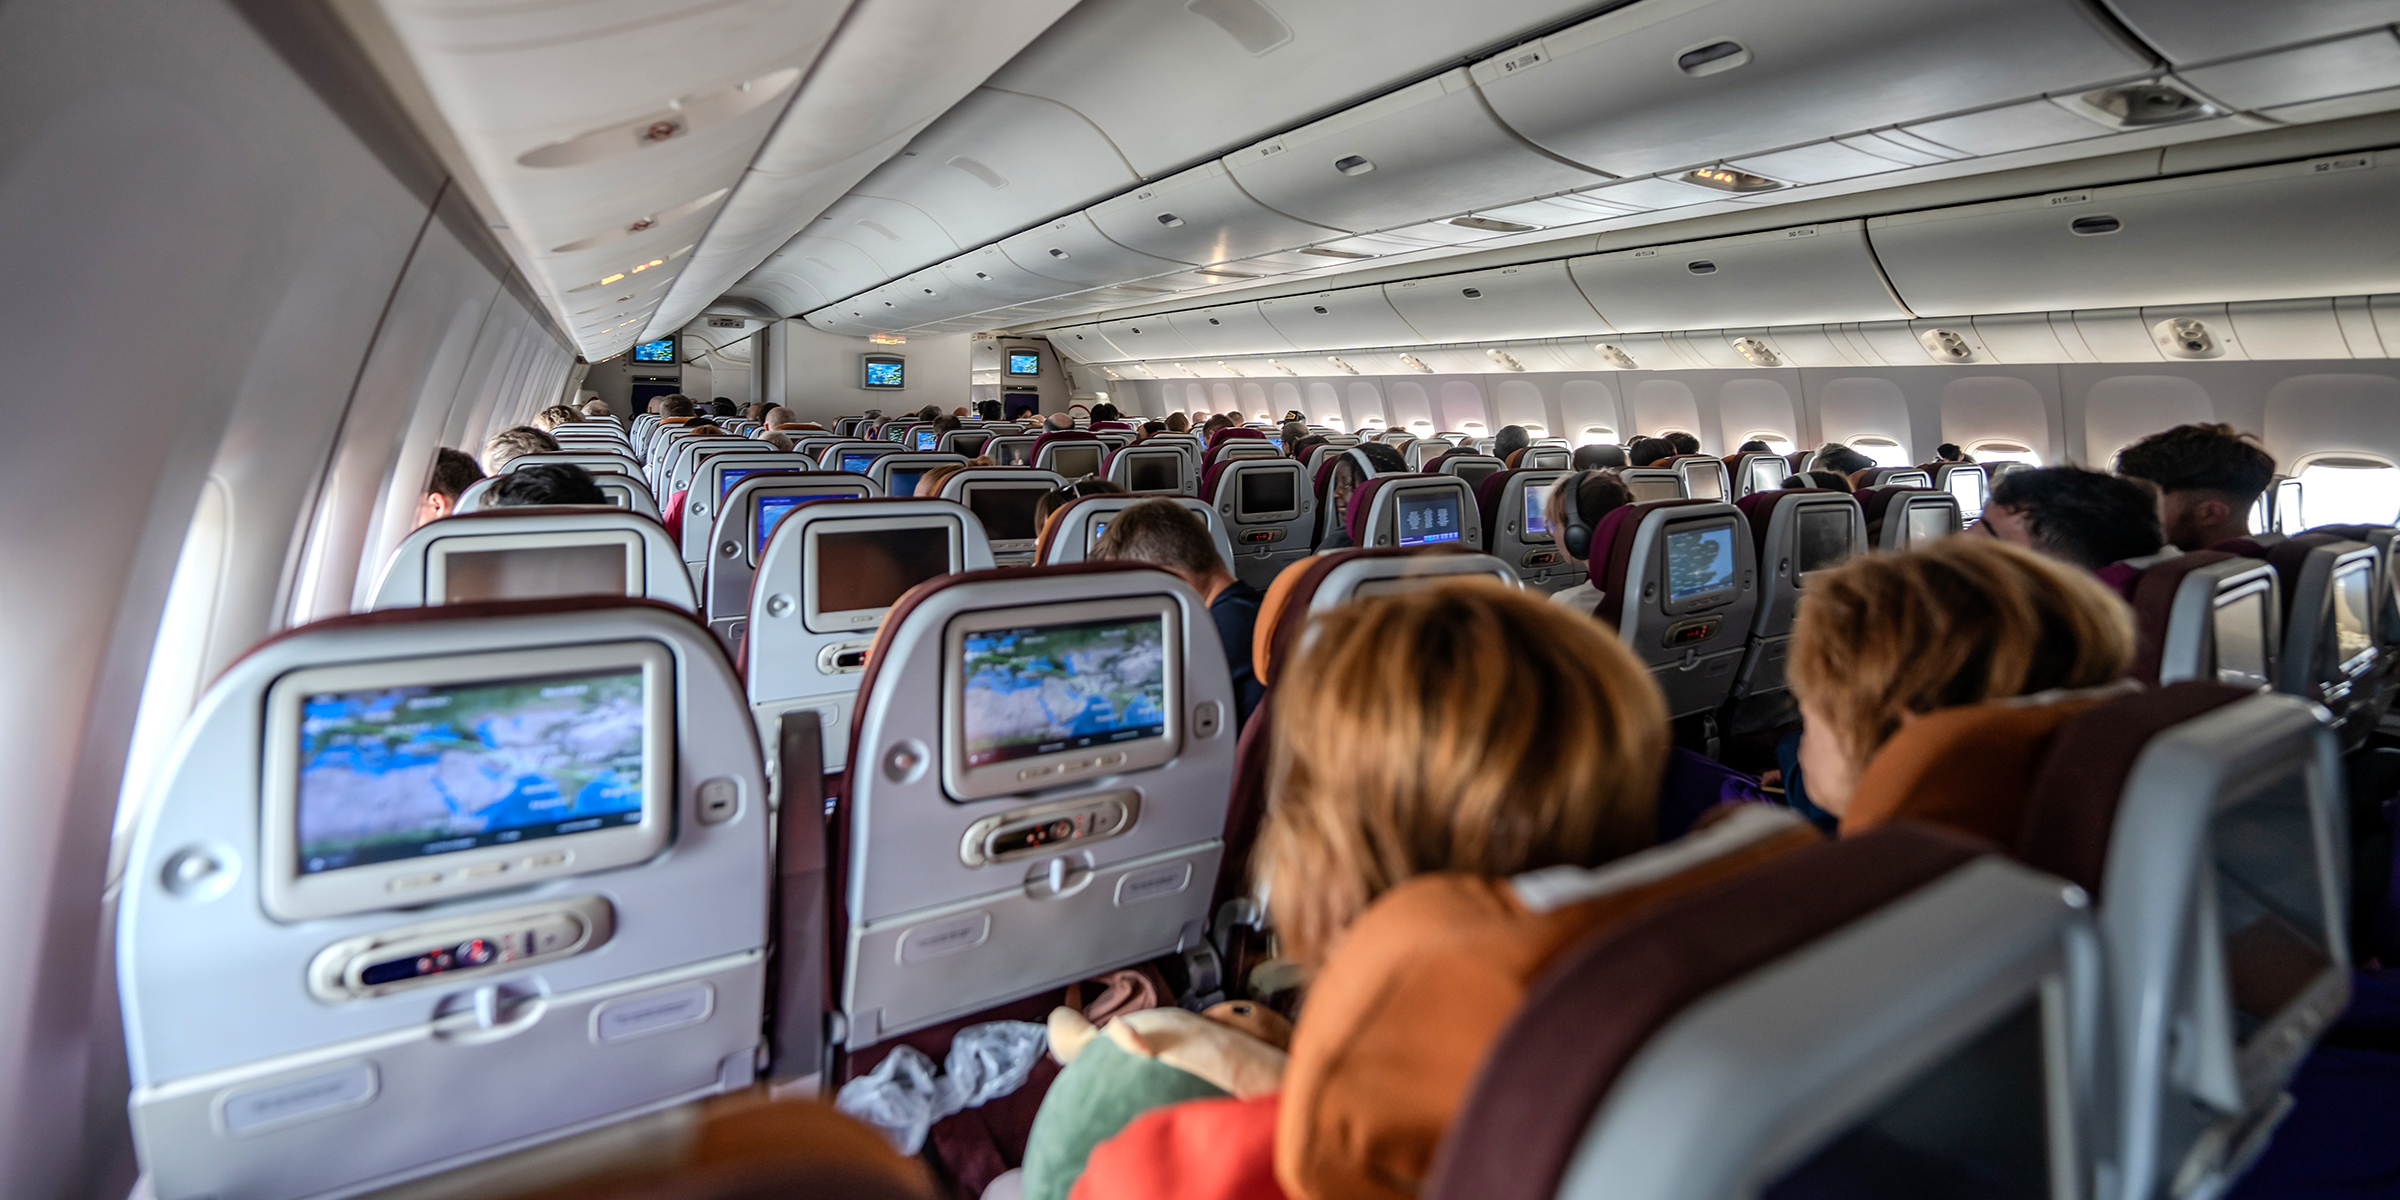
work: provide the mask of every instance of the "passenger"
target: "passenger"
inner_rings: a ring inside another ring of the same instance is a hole
[[[963,426],[960,418],[951,414],[942,414],[934,419],[931,428],[934,435],[934,444],[938,447],[942,435],[957,430]]]
[[[1645,436],[1636,438],[1627,449],[1627,456],[1632,466],[1639,468],[1652,467],[1676,454],[1673,443],[1665,439]]]
[[[1544,504],[1544,518],[1563,557],[1582,564],[1586,559],[1573,554],[1566,545],[1567,505],[1571,498],[1587,528],[1595,528],[1608,513],[1632,501],[1631,492],[1615,469],[1582,472],[1564,478],[1551,488]],[[1590,580],[1586,579],[1549,597],[1549,601],[1588,615],[1595,613],[1604,594]]]
[[[939,405],[930,403],[923,406],[915,415],[916,419],[921,421],[930,422],[943,415]]]
[[[950,415],[963,421],[966,418],[972,415],[971,409],[964,404],[953,409]]]
[[[995,422],[1003,419],[1003,405],[997,400],[987,400],[977,403],[977,413],[982,419],[988,422]]]
[[[946,464],[932,469],[921,475],[911,496],[918,498],[939,498],[942,487],[949,477],[968,468],[957,464]]]
[[[1529,446],[1532,440],[1528,431],[1520,425],[1511,424],[1502,427],[1495,436],[1491,455],[1507,462],[1512,454]]]
[[[535,417],[535,425],[546,432],[565,424],[577,423],[580,419],[579,414],[573,409],[563,405],[554,405],[543,409]]]
[[[1089,419],[1093,423],[1121,421],[1120,410],[1112,403],[1103,401],[1092,406],[1089,412]]]
[[[1320,551],[1354,547],[1346,528],[1347,504],[1358,486],[1370,477],[1356,459],[1363,456],[1376,474],[1405,473],[1408,469],[1404,456],[1395,447],[1371,442],[1349,448],[1337,458],[1328,481],[1326,533],[1316,548]]]
[[[1235,694],[1238,725],[1246,722],[1266,691],[1251,664],[1253,636],[1263,596],[1258,589],[1237,579],[1227,568],[1204,522],[1175,499],[1160,497],[1133,504],[1110,517],[1107,528],[1090,553],[1092,560],[1140,563],[1158,567],[1184,580],[1203,599],[1218,630]]]
[[[1233,419],[1219,414],[1211,414],[1201,426],[1201,431],[1204,442],[1220,430],[1231,427],[1236,423]]]
[[[1837,491],[1848,491],[1852,490],[1847,476],[1827,470],[1812,470],[1803,474],[1787,477],[1782,484],[1783,489],[1805,489],[1810,488]]]
[[[1936,447],[1936,459],[1938,463],[1953,463],[1972,464],[1975,460],[1954,443],[1943,443]]]
[[[1308,434],[1294,443],[1286,443],[1289,447],[1289,457],[1305,463],[1311,451],[1329,443],[1324,435]]]
[[[1665,436],[1676,455],[1694,455],[1700,453],[1700,443],[1696,436],[1686,432],[1674,432]]]
[[[1173,412],[1168,414],[1165,420],[1167,431],[1176,434],[1189,433],[1192,424],[1187,414],[1183,412]]]
[[[671,394],[657,401],[657,411],[662,418],[668,421],[688,420],[694,416],[695,410],[694,402],[688,397],[678,394]]]
[[[1143,423],[1138,431],[1140,436],[1137,440],[1144,440],[1169,431],[1168,423],[1157,420],[1150,420]]]
[[[720,396],[712,399],[710,409],[712,415],[719,417],[734,417],[738,411],[730,398]]]
[[[1858,471],[1873,469],[1876,465],[1873,459],[1846,445],[1837,442],[1828,444],[1820,450],[1812,467],[1812,471],[1830,472],[1846,477]],[[1839,490],[1850,490],[1846,485]]]
[[[1044,423],[1047,429],[1053,431],[1059,431],[1070,430],[1074,428],[1074,421],[1072,415],[1066,412],[1055,412],[1050,414],[1045,418]]]
[[[585,419],[600,420],[614,420],[613,411],[608,402],[595,396],[583,402],[582,413]]]
[[[1309,436],[1305,423],[1297,419],[1288,419],[1279,426],[1278,434],[1281,444],[1285,449],[1287,454]]]
[[[789,433],[778,431],[769,431],[759,439],[764,442],[775,447],[778,451],[789,452],[797,445]]]
[[[485,476],[473,458],[462,451],[445,447],[438,449],[417,508],[414,527],[453,514],[460,495],[468,487]]]
[[[740,415],[745,420],[758,423],[768,406],[760,402],[752,402],[741,407]]]
[[[775,405],[767,408],[761,420],[770,430],[800,423],[795,412],[782,405]]]
[[[1085,476],[1045,494],[1035,503],[1035,527],[1046,532],[1051,519],[1057,510],[1076,499],[1090,496],[1127,494],[1125,488],[1111,481],[1095,476]]]
[[[2222,423],[2181,425],[2146,437],[2125,448],[2117,459],[2118,474],[2147,481],[2159,488],[2158,509],[2166,539],[2181,550],[2196,550],[2250,535],[2249,518],[2252,507],[2273,481],[2276,461],[2255,439]]]
[[[1752,439],[1743,442],[1736,450],[1736,454],[1763,453],[1772,453],[1771,447],[1762,440]]]
[[[536,464],[507,474],[498,480],[485,496],[484,505],[489,508],[565,505],[607,505],[610,501],[586,470],[575,464]]]
[[[1627,456],[1623,447],[1609,444],[1594,444],[1576,448],[1571,459],[1572,469],[1580,471],[1623,467],[1627,465]]]
[[[2125,604],[2089,574],[2019,547],[1983,538],[1947,538],[1905,553],[1861,556],[1809,580],[1807,600],[1798,613],[1787,672],[1804,721],[1796,758],[1808,802],[1839,819],[1878,749],[1909,721],[1936,710],[2059,689],[2096,687],[2123,678],[2136,648],[2132,614]]]
[[[1984,509],[1979,527],[1990,536],[2096,571],[2112,563],[2157,553],[2164,543],[2155,488],[2143,481],[2070,466],[2011,471],[1995,485]]]
[[[547,432],[528,426],[514,426],[495,433],[487,441],[481,454],[481,465],[487,474],[497,475],[505,471],[507,464],[528,453],[560,451],[560,446]]]

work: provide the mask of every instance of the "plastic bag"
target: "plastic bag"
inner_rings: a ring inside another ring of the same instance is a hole
[[[836,1109],[878,1129],[900,1154],[918,1155],[934,1123],[955,1113],[1009,1095],[1026,1082],[1047,1041],[1044,1025],[1005,1021],[968,1026],[957,1034],[947,1054],[946,1073],[937,1076],[931,1058],[911,1046],[896,1047],[874,1070],[843,1085],[835,1097]]]

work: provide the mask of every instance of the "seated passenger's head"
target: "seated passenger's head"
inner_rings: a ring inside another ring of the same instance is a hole
[[[493,508],[564,505],[606,505],[610,501],[586,470],[572,464],[540,464],[508,473],[495,482],[483,501],[484,507]]]
[[[1743,442],[1736,450],[1736,454],[1763,453],[1772,453],[1771,447],[1762,440],[1752,439]]]
[[[1138,563],[1157,567],[1181,578],[1204,598],[1232,579],[1203,519],[1172,498],[1160,497],[1133,504],[1109,517],[1106,530],[1088,555],[1093,560]]]
[[[761,421],[771,429],[782,425],[798,423],[797,415],[787,407],[776,405],[768,408]]]
[[[1111,481],[1095,476],[1085,476],[1044,494],[1035,504],[1035,522],[1037,529],[1046,529],[1051,518],[1056,511],[1076,499],[1089,496],[1126,494],[1126,489]]]
[[[710,410],[713,415],[721,417],[731,417],[736,415],[737,411],[736,407],[731,399],[726,397],[716,397],[711,400]]]
[[[1144,439],[1169,431],[1170,427],[1168,423],[1156,419],[1143,422],[1138,432]]]
[[[944,414],[934,419],[932,426],[938,445],[938,440],[941,435],[959,429],[962,423],[959,417],[949,414]]]
[[[588,418],[610,418],[613,414],[608,402],[595,396],[583,402],[582,409],[583,415]]]
[[[1348,603],[1315,618],[1313,634],[1277,681],[1268,808],[1253,860],[1284,954],[1311,971],[1322,963],[1344,930],[1379,896],[1420,873],[1454,870],[1497,879],[1552,865],[1598,866],[1654,843],[1656,790],[1668,744],[1664,704],[1648,673],[1610,632],[1584,616],[1490,581],[1463,581]]]
[[[466,488],[484,477],[484,473],[470,456],[459,450],[444,447],[438,449],[417,509],[415,525],[420,526],[453,513],[460,495]]]
[[[1396,448],[1380,443],[1371,442],[1348,448],[1338,456],[1329,477],[1328,502],[1338,520],[1346,513],[1347,500],[1359,485],[1375,475],[1405,473],[1408,469],[1405,457]],[[1372,475],[1358,463],[1361,456],[1372,469]]]
[[[1492,455],[1506,461],[1511,454],[1530,445],[1532,439],[1529,432],[1520,425],[1511,424],[1502,427],[1495,436]]]
[[[1868,761],[1908,720],[1937,710],[2052,690],[2103,685],[2124,676],[2135,648],[2131,611],[2090,574],[2022,548],[1985,538],[1951,537],[1903,553],[1861,556],[1810,580],[1798,613],[1787,672],[1805,722],[1800,754],[1809,800],[1837,816],[1845,810]]]
[[[942,486],[953,475],[968,468],[955,464],[945,464],[927,471],[920,476],[911,495],[916,498],[939,498]],[[988,460],[979,460],[979,465],[989,465]]]
[[[658,401],[657,411],[663,418],[691,418],[695,412],[694,402],[689,397],[678,394],[672,394]]]
[[[2225,424],[2189,424],[2171,428],[2133,443],[2120,453],[2117,464],[2119,474],[2148,481],[2159,489],[2158,507],[2165,535],[2178,549],[2195,550],[2249,534],[2250,508],[2273,481],[2275,460],[2255,439]]]
[[[1070,414],[1063,412],[1056,412],[1048,415],[1045,419],[1046,426],[1052,430],[1065,430],[1073,428],[1073,419]]]
[[[999,401],[993,400],[980,401],[976,406],[976,412],[983,419],[989,421],[1000,421],[1003,416],[1003,406]]]
[[[1936,447],[1936,458],[1937,462],[1954,463],[1971,462],[1958,445],[1951,443],[1942,443]]]
[[[1212,414],[1206,418],[1202,426],[1203,434],[1212,435],[1222,429],[1230,427],[1234,424],[1233,420],[1221,414]]]
[[[1825,471],[1847,476],[1861,470],[1875,468],[1875,462],[1865,454],[1841,443],[1830,443],[1818,453],[1811,470]]]
[[[1165,425],[1168,432],[1180,434],[1188,432],[1191,427],[1190,417],[1182,412],[1170,412],[1165,419]]]
[[[547,432],[528,426],[516,426],[499,431],[487,439],[481,455],[481,464],[486,474],[498,474],[504,471],[509,463],[526,454],[541,452],[557,452],[561,447]]]
[[[917,419],[924,421],[932,421],[942,415],[942,411],[938,405],[929,403],[921,407],[916,414]]]
[[[1577,448],[1573,453],[1571,464],[1574,470],[1596,470],[1629,465],[1624,448],[1611,444],[1594,444]]]
[[[1700,443],[1695,435],[1683,432],[1675,432],[1665,436],[1665,440],[1671,445],[1676,455],[1691,455],[1700,453]]]
[[[1636,438],[1627,449],[1627,456],[1632,466],[1640,468],[1653,466],[1675,455],[1673,445],[1665,439],[1645,436]]]
[[[1309,436],[1305,423],[1298,420],[1287,420],[1279,426],[1278,435],[1287,452]]]
[[[1981,529],[1998,538],[2095,571],[2120,560],[2156,554],[2164,543],[2154,489],[2144,482],[2075,467],[2012,470],[1995,485],[1982,513]]]
[[[759,440],[773,446],[779,451],[788,452],[792,451],[796,443],[788,433],[773,431],[769,431],[761,436]]]
[[[1631,492],[1615,469],[1582,472],[1563,478],[1551,488],[1544,505],[1544,518],[1561,553],[1574,557],[1565,545],[1564,534],[1567,524],[1567,504],[1572,499],[1583,524],[1594,529],[1607,513],[1632,501]]]
[[[1829,470],[1812,470],[1805,473],[1801,478],[1804,482],[1794,485],[1787,480],[1786,487],[1796,486],[1837,491],[1853,491],[1847,476]]]

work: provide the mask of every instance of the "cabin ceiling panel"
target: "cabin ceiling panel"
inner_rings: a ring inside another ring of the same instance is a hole
[[[1292,345],[1308,350],[1336,350],[1354,347],[1413,345],[1427,340],[1398,314],[1378,285],[1292,297],[1285,297],[1259,301],[1260,314]]]
[[[1905,316],[1883,282],[1859,221],[1846,221],[1666,246],[1621,251],[1571,260],[1572,277],[1604,320],[1621,330],[1660,330],[1867,320]]]
[[[1105,237],[1084,213],[1076,212],[1003,240],[998,244],[1004,253],[1027,272],[1065,285],[1060,290],[1110,284],[1181,271],[1186,265],[1130,249]]]
[[[1172,314],[1172,325],[1193,353],[1213,359],[1230,356],[1286,352],[1296,348],[1264,318],[1255,303],[1242,303]]]
[[[1219,162],[1209,163],[1102,201],[1086,211],[1100,231],[1117,243],[1154,256],[1194,266],[1210,266],[1304,246],[1348,232],[1304,221],[1269,209],[1247,194]]]
[[[2263,110],[2354,93],[2400,87],[2400,39],[2387,27],[2360,35],[2178,72],[2180,77],[2213,98],[2238,109]]]
[[[2148,42],[2179,63],[2207,61],[2252,51],[2260,47],[2288,45],[2400,22],[2400,4],[2390,0],[2283,0],[2265,5],[2248,0],[2111,0],[2111,9]]]
[[[810,236],[834,238],[851,244],[870,258],[884,273],[879,282],[953,256],[961,249],[932,218],[912,204],[853,192],[834,203],[809,226]]]
[[[1141,182],[1114,145],[1079,113],[1055,102],[985,87],[977,90],[918,135],[908,147],[858,184],[857,193],[907,201],[927,213],[960,245],[975,245],[1000,239],[1046,217],[1078,209],[1095,197],[1123,192]]]
[[[2150,59],[2108,35],[2074,0],[1875,0],[1798,4],[1783,0],[1720,0],[1711,4],[1630,5],[1477,64],[1474,77],[1502,121],[1552,153],[1614,175],[1643,175],[2046,93],[2082,89],[2149,71]]]
[[[1388,284],[1382,289],[1394,308],[1424,338],[1438,342],[1552,338],[1598,334],[1609,329],[1570,277],[1565,262],[1548,262]]]

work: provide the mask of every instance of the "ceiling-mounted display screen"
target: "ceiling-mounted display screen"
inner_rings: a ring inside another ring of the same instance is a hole
[[[871,354],[862,356],[862,387],[875,390],[901,390],[905,388],[905,361],[902,356]]]
[[[1037,376],[1040,372],[1040,358],[1038,352],[1025,350],[1011,350],[1007,356],[1006,374],[1013,376]]]
[[[636,345],[632,352],[632,361],[638,363],[653,363],[672,364],[677,362],[675,338],[671,336]]]

